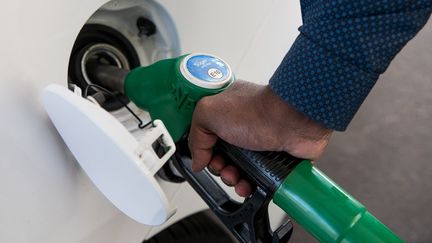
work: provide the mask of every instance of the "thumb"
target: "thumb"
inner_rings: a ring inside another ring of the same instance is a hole
[[[192,170],[196,172],[204,169],[208,165],[212,158],[213,154],[213,148],[218,138],[215,134],[200,126],[195,122],[193,120],[189,134],[189,150],[190,148],[193,163],[192,164]]]

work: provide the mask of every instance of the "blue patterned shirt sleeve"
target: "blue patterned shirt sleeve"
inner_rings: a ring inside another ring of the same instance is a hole
[[[304,25],[299,28],[300,33],[295,42],[270,80],[270,87],[287,102],[308,116],[332,129],[340,131],[345,130],[360,106],[374,85],[380,74],[384,72],[394,57],[402,48],[426,23],[431,13],[432,5],[432,0],[357,0],[353,1],[333,0],[302,0],[301,5]]]

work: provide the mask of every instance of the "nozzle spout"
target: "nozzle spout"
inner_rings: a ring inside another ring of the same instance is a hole
[[[93,65],[89,65],[87,73],[91,81],[96,84],[100,85],[113,91],[118,91],[124,94],[124,84],[126,77],[129,72],[129,70],[119,68],[114,66],[103,64],[95,64]]]

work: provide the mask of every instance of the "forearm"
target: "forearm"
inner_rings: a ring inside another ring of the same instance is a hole
[[[339,3],[335,1],[302,1],[304,25],[299,29],[301,33],[270,81],[270,85],[274,91],[286,101],[311,118],[335,130],[345,130],[347,126],[370,91],[381,73],[385,71],[391,61],[400,50],[422,27],[430,16],[432,1],[352,1]]]

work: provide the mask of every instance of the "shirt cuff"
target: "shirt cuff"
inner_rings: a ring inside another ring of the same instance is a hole
[[[341,131],[345,130],[362,103],[378,79],[379,74],[369,72],[362,70],[339,57],[335,56],[324,48],[317,45],[307,38],[304,34],[300,34],[276,71],[270,80],[270,86],[274,92],[298,110],[302,112],[312,119],[321,123],[327,127],[334,130]]]

